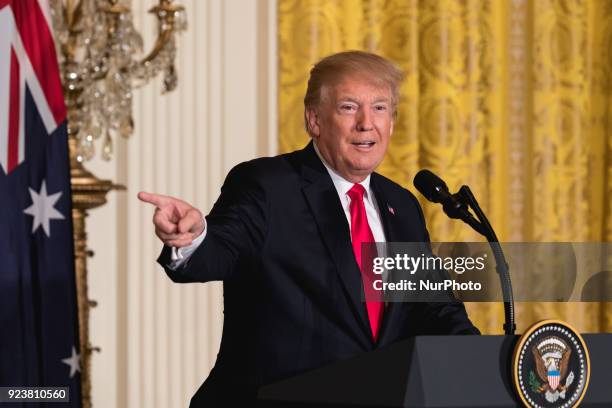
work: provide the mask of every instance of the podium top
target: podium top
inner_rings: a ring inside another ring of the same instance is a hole
[[[260,405],[274,407],[281,406],[288,407],[312,406],[333,407],[514,407],[522,405],[515,392],[512,381],[511,356],[520,336],[420,336],[396,343],[388,347],[359,355],[261,388],[259,394]],[[612,334],[585,334],[584,338],[591,355],[591,381],[581,406],[612,406],[612,389],[609,385],[609,369],[612,365]]]

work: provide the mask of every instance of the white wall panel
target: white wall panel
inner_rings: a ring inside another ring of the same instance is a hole
[[[100,302],[91,314],[91,341],[103,351],[93,356],[93,407],[184,407],[207,375],[216,357],[222,328],[222,287],[220,283],[179,285],[171,282],[155,261],[161,246],[154,234],[151,219],[153,209],[137,200],[136,193],[142,190],[174,195],[193,203],[205,212],[210,210],[226,174],[236,163],[259,156],[276,154],[276,13],[274,0],[184,0],[189,22],[188,30],[180,38],[177,59],[180,86],[172,94],[162,95],[159,78],[136,92],[134,96],[135,133],[129,140],[117,140],[115,158],[110,164],[97,159],[87,165],[97,175],[125,185],[128,191],[110,193],[108,205],[91,212],[88,220],[89,246],[97,253],[89,262],[90,297]],[[147,12],[155,0],[132,0],[135,24],[143,35],[147,48],[153,43],[157,23]]]

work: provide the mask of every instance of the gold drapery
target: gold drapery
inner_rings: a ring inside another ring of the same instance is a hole
[[[359,49],[380,53],[396,62],[405,72],[398,117],[388,154],[378,171],[407,187],[418,170],[425,167],[442,174],[453,191],[463,183],[470,185],[502,241],[550,242],[577,241],[612,241],[612,61],[612,2],[605,0],[336,0],[278,0],[279,53],[279,145],[282,153],[303,147],[308,139],[303,127],[303,100],[309,69],[321,57],[340,50]],[[606,303],[522,303],[517,305],[518,330],[523,331],[527,325],[546,317],[566,320],[585,333],[612,330],[612,307]],[[441,210],[422,200],[432,240],[481,240],[461,222],[448,220]],[[502,333],[503,311],[499,304],[467,304],[472,319],[484,333]]]

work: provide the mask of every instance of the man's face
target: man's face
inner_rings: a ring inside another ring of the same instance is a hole
[[[386,152],[390,136],[393,130],[393,111],[391,90],[385,86],[377,86],[361,78],[347,77],[335,85],[324,87],[321,93],[321,101],[316,108],[307,109],[306,113],[312,137],[316,140],[317,146],[324,159],[339,175],[354,183],[362,181],[380,164]]]

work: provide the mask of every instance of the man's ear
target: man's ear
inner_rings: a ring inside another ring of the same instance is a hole
[[[307,129],[311,136],[316,137],[320,136],[319,117],[318,113],[316,108],[309,107],[305,109],[305,117],[306,121]]]

